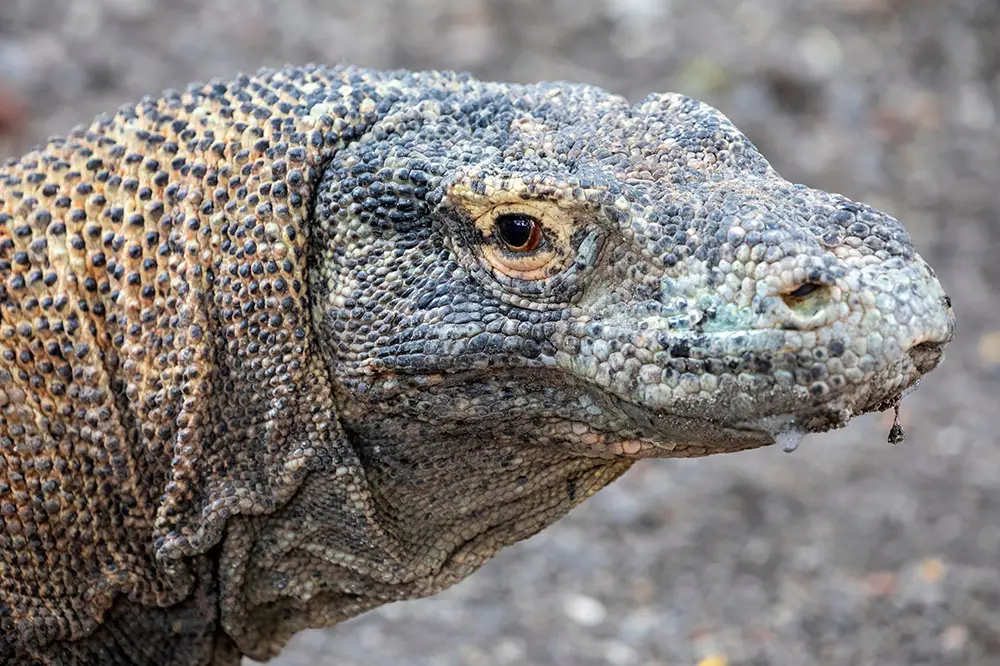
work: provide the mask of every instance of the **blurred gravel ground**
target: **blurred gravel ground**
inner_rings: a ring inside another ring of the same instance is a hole
[[[922,253],[936,266],[956,304],[960,334],[946,363],[902,407],[908,439],[894,448],[885,442],[891,419],[872,415],[835,434],[809,438],[795,455],[765,450],[692,461],[660,461],[639,465],[622,480],[542,534],[503,553],[480,573],[436,598],[390,606],[332,629],[299,635],[277,665],[599,665],[1000,665],[1000,334],[1000,194],[1000,5],[994,0],[496,0],[274,0],[0,0],[0,83],[27,108],[24,130],[0,146],[7,156],[143,94],[265,65],[343,60],[374,66],[467,69],[484,78],[508,80],[571,79],[597,83],[636,100],[651,91],[679,90],[718,105],[753,139],[783,175],[891,210],[909,226]]]

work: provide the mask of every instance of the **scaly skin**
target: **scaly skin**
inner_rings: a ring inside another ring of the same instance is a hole
[[[434,594],[473,572],[503,547],[534,534],[623,473],[637,457],[698,456],[768,445],[779,435],[840,427],[855,415],[893,405],[904,390],[937,364],[955,326],[947,297],[897,221],[860,203],[786,182],[722,114],[678,95],[653,95],[635,106],[594,87],[571,84],[502,85],[447,73],[381,72],[349,68],[290,68],[149,98],[6,165],[0,179],[0,660],[7,664],[220,664],[273,657],[296,630],[333,624],[387,602]]]

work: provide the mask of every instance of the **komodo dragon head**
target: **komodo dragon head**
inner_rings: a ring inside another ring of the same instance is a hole
[[[947,296],[897,220],[868,206],[784,180],[727,117],[706,104],[676,94],[652,95],[635,106],[595,88],[575,85],[466,88],[464,95],[428,100],[380,120],[364,138],[336,156],[318,189],[313,247],[314,326],[334,373],[340,418],[357,441],[405,450],[407,442],[424,441],[453,457],[452,441],[606,458],[697,456],[770,444],[785,433],[817,432],[845,425],[853,416],[891,406],[922,375],[937,366],[955,325]]]
[[[853,416],[893,406],[920,377],[937,366],[955,325],[948,297],[898,221],[866,205],[783,180],[743,134],[711,106],[676,94],[652,95],[634,106],[595,87],[567,84],[508,86],[458,78],[418,102],[396,107],[330,160],[316,189],[310,234],[309,281],[314,336],[329,369],[339,423],[365,473],[363,494],[371,524],[357,532],[380,544],[373,554],[350,539],[347,580],[378,581],[378,594],[357,583],[334,583],[332,589],[362,591],[349,603],[339,596],[337,618],[391,599],[431,594],[464,577],[503,547],[540,530],[644,457],[689,457],[754,448],[845,425]]]

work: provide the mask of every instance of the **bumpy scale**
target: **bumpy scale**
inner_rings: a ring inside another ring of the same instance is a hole
[[[623,473],[637,457],[697,456],[756,447],[841,425],[857,414],[894,405],[903,391],[937,365],[955,327],[947,296],[896,220],[863,204],[784,181],[738,130],[713,108],[680,95],[653,95],[636,106],[594,87],[572,84],[502,85],[460,75],[311,67],[259,73],[144,100],[7,164],[0,174],[0,655],[4,664],[236,664],[241,654],[266,660],[300,628],[330,625],[390,601],[433,594],[467,576],[503,547],[537,532]]]

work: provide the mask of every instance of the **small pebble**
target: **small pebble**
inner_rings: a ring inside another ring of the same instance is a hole
[[[605,620],[607,613],[605,606],[599,601],[591,597],[577,594],[567,597],[563,603],[563,611],[570,619],[581,625],[588,627],[593,627],[599,625]]]

